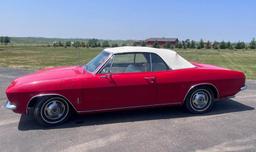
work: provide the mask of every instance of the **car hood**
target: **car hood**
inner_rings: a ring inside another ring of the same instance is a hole
[[[67,67],[63,67],[47,68],[43,69],[31,74],[20,77],[13,81],[14,84],[15,82],[15,85],[23,84],[40,82],[45,81],[49,81],[58,79],[58,80],[62,79],[69,78],[79,75],[83,73],[83,68],[79,66],[71,66]]]

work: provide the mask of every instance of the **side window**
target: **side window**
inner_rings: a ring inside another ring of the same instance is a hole
[[[122,73],[139,72],[146,72],[148,69],[148,63],[143,53],[129,53],[125,54],[117,54],[115,55],[111,69],[111,72],[114,73]]]
[[[136,53],[135,56],[135,63],[138,63],[136,64],[141,63],[147,63],[147,61],[145,57],[145,53]]]
[[[160,58],[157,54],[151,53],[151,57],[152,67],[151,67],[153,72],[158,71],[164,71],[169,69],[168,67],[161,57]]]
[[[111,60],[107,63],[101,71],[100,73],[110,73],[108,72],[115,73],[121,73],[140,72],[145,72],[150,71],[150,63],[148,59],[149,54],[148,56],[146,53],[127,53],[123,54],[115,54]]]
[[[134,54],[130,54],[126,53],[128,54],[118,54],[114,55],[114,64],[130,64],[134,62]]]

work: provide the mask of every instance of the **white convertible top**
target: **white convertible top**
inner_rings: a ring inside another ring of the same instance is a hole
[[[123,53],[140,52],[154,53],[160,56],[166,63],[171,69],[178,69],[191,68],[195,67],[194,65],[189,62],[179,55],[175,51],[167,49],[162,49],[146,47],[129,46],[125,46],[123,47],[107,48],[103,50],[105,51],[114,54]]]

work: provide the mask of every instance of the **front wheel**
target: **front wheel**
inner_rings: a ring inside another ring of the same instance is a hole
[[[200,88],[196,88],[192,90],[191,90],[186,98],[185,103],[186,108],[192,113],[203,113],[207,112],[211,110],[213,106],[214,98],[213,93],[209,88],[205,87],[198,87]]]
[[[62,123],[67,120],[70,115],[70,109],[69,105],[66,100],[60,97],[50,97],[48,98],[44,98],[39,101],[36,105],[34,111],[34,117],[38,123],[44,126],[51,126],[58,125]]]

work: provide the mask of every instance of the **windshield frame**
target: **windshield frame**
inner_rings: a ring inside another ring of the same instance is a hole
[[[102,66],[106,65],[105,64],[113,54],[110,52],[104,50],[100,52],[97,56],[102,53],[104,52],[108,53],[108,55],[104,61],[99,65],[98,66],[94,71],[91,71],[87,70],[87,65],[91,62],[93,61],[91,60],[94,60],[96,56],[92,59],[86,64],[83,66],[83,68],[86,72],[90,73],[95,74],[99,71],[97,70],[100,70]]]

